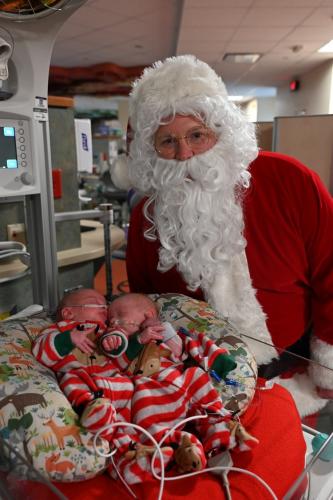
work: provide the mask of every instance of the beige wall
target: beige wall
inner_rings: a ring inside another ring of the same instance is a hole
[[[313,170],[317,172],[328,189],[333,195],[333,144],[332,140],[333,134],[333,115],[325,115],[286,117],[276,117],[274,124],[274,150],[295,157]]]
[[[327,114],[331,112],[330,108],[330,104],[332,84],[332,74],[333,60],[326,62],[314,70],[303,75],[299,78],[300,82],[300,89],[295,92],[290,92],[288,85],[278,88],[278,92],[276,102],[275,116],[287,116],[308,115]]]
[[[126,133],[127,128],[128,116],[128,99],[122,98],[124,99],[121,99],[117,100],[118,104],[118,118],[122,126],[124,132]]]

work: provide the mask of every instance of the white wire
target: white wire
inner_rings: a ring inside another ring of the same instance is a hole
[[[205,419],[208,417],[206,413],[205,415],[197,415],[189,417],[188,417],[174,425],[164,436],[159,442],[159,446],[161,447],[164,442],[174,430],[176,430],[178,427],[183,426],[187,423],[193,420]],[[156,455],[157,451],[156,449],[152,458],[151,465],[152,469],[152,473],[155,478],[159,480],[160,478],[155,472],[154,462],[156,458]]]
[[[183,420],[172,427],[158,443],[152,435],[147,430],[136,424],[124,422],[116,422],[103,427],[94,435],[93,445],[96,453],[105,458],[111,457],[112,462],[115,466],[112,456],[116,453],[117,449],[112,450],[111,452],[106,454],[98,450],[96,442],[99,436],[104,430],[116,427],[131,427],[142,432],[152,441],[156,448],[151,461],[152,474],[154,478],[160,481],[158,500],[162,500],[164,489],[164,485],[165,481],[175,481],[208,472],[221,471],[230,471],[239,472],[250,476],[254,478],[263,485],[263,486],[269,493],[274,500],[278,500],[278,498],[268,484],[259,476],[248,470],[232,466],[221,466],[209,467],[202,470],[172,477],[165,477],[165,470],[163,456],[161,449],[161,445],[174,430],[193,420],[207,418],[209,415],[195,415],[197,416],[188,417]],[[157,475],[154,465],[157,452],[161,462],[161,476]],[[136,496],[119,472],[117,468],[115,467],[117,473],[122,482],[130,493],[136,498]]]
[[[233,471],[243,473],[255,478],[264,486],[271,495],[274,500],[279,500],[278,498],[268,484],[259,476],[252,472],[245,469],[240,468],[232,466],[217,466],[213,467],[209,467],[202,470],[185,474],[172,477],[165,477],[165,481],[173,481],[186,478],[204,473],[208,472],[219,471]],[[156,473],[156,479],[160,479]]]
[[[127,483],[126,481],[120,473],[114,461],[113,456],[111,456],[111,461],[114,468],[117,474],[117,475],[125,487],[131,495],[135,498],[137,498],[137,497],[133,491]]]
[[[125,422],[117,422],[110,424],[108,424],[100,429],[96,434],[93,441],[95,452],[104,458],[111,457],[116,453],[116,449],[107,454],[103,453],[96,448],[96,443],[97,439],[101,433],[105,430],[110,429],[114,427],[131,427],[140,431],[148,437],[152,441],[156,448],[156,451],[159,455],[161,463],[161,475],[159,478],[160,482],[160,486],[159,491],[158,500],[162,500],[163,490],[164,490],[165,472],[163,455],[159,444],[151,434],[147,430],[140,426],[136,424]]]
[[[268,484],[259,476],[245,469],[229,466],[218,466],[214,467],[206,468],[202,470],[173,477],[165,477],[164,480],[167,481],[172,481],[189,477],[201,474],[206,472],[220,470],[230,471],[230,470],[239,472],[250,475],[258,480],[267,490],[271,495],[274,500],[278,500],[275,494]],[[171,433],[177,428],[182,425],[182,426],[189,422],[193,420],[200,419],[209,417],[207,415],[198,415],[186,418],[172,427],[164,437],[159,441],[159,447]],[[152,458],[151,466],[152,468],[152,473],[156,480],[160,480],[160,478],[156,472],[154,465],[154,461],[156,454],[156,450]]]

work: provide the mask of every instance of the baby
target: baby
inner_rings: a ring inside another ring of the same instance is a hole
[[[129,293],[115,299],[109,306],[109,330],[99,338],[99,343],[103,352],[109,356],[114,357],[118,357],[129,349],[130,359],[137,355],[142,349],[142,344],[147,344],[152,341],[158,343],[163,342],[170,350],[175,360],[180,358],[182,351],[182,340],[169,322],[161,322],[158,317],[159,313],[157,305],[148,296],[137,293]]]
[[[230,415],[224,410],[222,400],[212,383],[211,372],[215,377],[224,378],[237,365],[230,355],[202,333],[191,332],[191,334],[176,332],[170,324],[162,322],[158,319],[158,310],[154,302],[146,295],[129,293],[116,299],[109,306],[109,330],[100,336],[99,340],[103,352],[112,357],[121,372],[132,377],[133,389],[131,412],[131,421],[147,430],[158,442],[165,438],[163,454],[166,463],[175,463],[177,471],[182,473],[202,469],[206,463],[206,455],[235,445],[230,432]],[[118,466],[123,472],[129,482],[136,482],[140,476],[142,480],[150,469],[150,455],[155,451],[143,434],[135,448],[122,456],[117,454]],[[183,422],[186,417],[195,415],[209,415],[206,419],[197,420],[194,425],[197,436],[186,431]],[[179,427],[168,435],[169,431],[176,423]],[[135,475],[131,476],[131,468],[135,469]]]
[[[138,349],[152,340],[162,339],[164,328],[157,320],[157,311],[153,302],[144,296],[132,294],[126,300],[119,298],[110,307],[106,302],[105,297],[95,290],[82,288],[66,294],[58,305],[56,323],[43,330],[36,339],[33,346],[33,353],[38,361],[50,368],[56,373],[61,388],[75,410],[81,417],[81,424],[92,432],[96,432],[107,424],[120,421],[127,422],[131,420],[131,402],[133,394],[133,382],[112,355],[113,346],[118,344],[117,337],[109,335],[112,330],[108,329],[109,308],[111,317],[118,316],[119,321],[123,321],[121,332],[132,338],[136,347],[127,353],[129,363],[136,355]],[[100,436],[114,441],[115,437],[113,431],[106,431]],[[123,437],[123,444],[129,444],[131,440]],[[106,354],[111,345],[111,357]],[[119,449],[126,449],[118,442]],[[108,336],[101,342],[103,334]],[[151,326],[147,325],[151,319]]]

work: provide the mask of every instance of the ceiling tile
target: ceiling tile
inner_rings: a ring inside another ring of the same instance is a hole
[[[256,7],[249,10],[242,20],[242,25],[245,26],[260,27],[264,26],[279,27],[286,27],[293,26],[303,21],[312,11],[312,9],[306,8],[298,8],[288,7],[284,8],[278,7],[262,7],[258,8]]]
[[[270,50],[274,46],[274,42],[270,41],[259,41],[261,42],[253,41],[239,41],[236,39],[226,44],[226,50],[229,52],[234,52],[248,53],[250,52],[263,53]]]
[[[178,38],[179,42],[197,39],[205,43],[206,42],[213,41],[211,42],[229,40],[233,36],[235,32],[235,28],[220,27],[218,28],[210,28],[206,30],[202,30],[198,38],[198,32],[197,28],[184,27],[181,31]]]
[[[183,14],[181,27],[187,27],[196,26],[201,28],[220,27],[224,26],[229,27],[238,26],[247,10],[246,8],[213,8],[209,9],[205,8],[199,8],[187,9]]]
[[[303,25],[306,26],[312,26],[312,27],[316,26],[322,28],[327,28],[332,30],[332,38],[333,36],[333,1],[331,8],[320,8],[316,9],[313,13],[304,20]]]
[[[256,30],[249,28],[239,27],[235,33],[235,37],[237,40],[252,41],[278,41],[285,37],[290,32],[292,28],[288,27],[279,27],[263,26],[260,30]]]

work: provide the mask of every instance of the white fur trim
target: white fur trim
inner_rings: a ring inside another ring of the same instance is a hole
[[[281,385],[287,389],[292,395],[299,413],[301,417],[313,414],[325,407],[329,400],[320,398],[317,394],[315,385],[307,373],[303,373],[301,374],[295,374],[292,378],[284,379],[277,377],[273,378],[272,381]]]
[[[244,334],[246,343],[252,351],[258,364],[267,363],[278,356],[265,322],[266,317],[261,307],[256,298],[254,289],[251,282],[245,252],[240,255],[236,255],[231,262],[226,263],[224,270],[217,274],[214,283],[210,286],[206,286],[204,291],[206,300],[214,307],[216,311],[228,319],[239,331],[240,335]],[[257,339],[271,345],[268,346],[260,342],[256,342]]]
[[[309,372],[312,379],[317,386],[326,389],[333,390],[333,346],[322,340],[317,337],[313,336],[311,340],[311,357],[314,362],[310,362],[309,367]],[[321,364],[319,366],[316,362]]]

